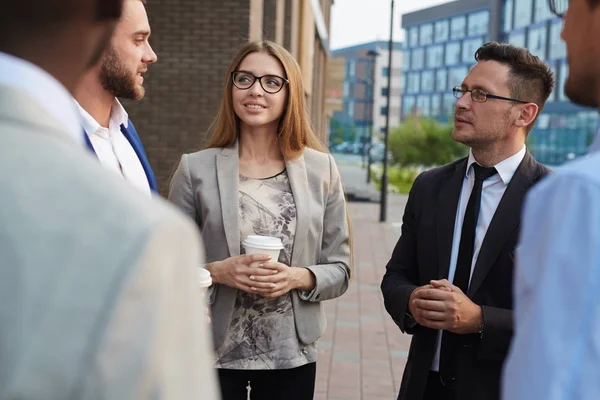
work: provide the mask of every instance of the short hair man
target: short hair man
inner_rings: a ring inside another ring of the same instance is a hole
[[[85,70],[98,60],[121,12],[122,0],[22,0],[13,2],[0,13],[0,281],[0,399],[217,399],[210,338],[203,315],[201,294],[195,284],[197,268],[202,261],[199,236],[193,224],[166,203],[149,199],[101,167],[85,149],[77,113],[71,95]]]
[[[144,4],[146,0],[124,0],[123,15],[116,27],[109,44],[103,54],[99,63],[85,74],[75,95],[86,135],[85,139],[88,146],[97,156],[103,166],[114,172],[145,193],[157,192],[157,183],[138,134],[126,111],[117,98],[140,100],[144,97],[143,75],[150,65],[158,60],[149,42],[151,32]]]
[[[599,339],[600,335],[600,231],[600,153],[594,151],[586,157],[562,167],[528,194],[523,215],[523,222],[516,266],[515,299],[515,336],[506,364],[503,380],[503,400],[541,399],[548,400],[587,400],[598,399],[600,395],[600,381],[597,374],[600,369]],[[551,1],[550,8],[558,15],[564,17],[562,37],[566,44],[569,70],[564,89],[567,97],[577,104],[600,108],[600,0],[595,0]]]
[[[474,56],[477,62],[460,85],[452,89],[458,100],[455,107],[453,139],[470,147],[468,157],[423,173],[416,180],[411,190],[403,218],[402,233],[390,260],[381,286],[387,311],[402,330],[413,336],[398,400],[498,400],[502,363],[512,335],[512,257],[517,238],[521,205],[526,191],[549,171],[526,151],[525,140],[553,88],[554,80],[552,72],[541,60],[522,48],[493,42],[480,47]]]

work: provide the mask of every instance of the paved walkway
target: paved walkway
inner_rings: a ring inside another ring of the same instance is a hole
[[[319,343],[319,359],[317,366],[316,400],[373,400],[396,399],[410,342],[410,336],[402,334],[385,311],[379,286],[388,260],[400,234],[400,223],[407,196],[389,195],[388,223],[379,223],[379,207],[378,203],[354,202],[349,203],[349,209],[352,222],[355,260],[355,271],[351,286],[345,295],[338,299],[324,302],[328,321],[328,328]]]

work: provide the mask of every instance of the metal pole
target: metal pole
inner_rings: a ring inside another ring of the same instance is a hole
[[[387,158],[388,151],[389,131],[390,109],[390,104],[392,68],[393,35],[394,19],[394,0],[391,0],[390,31],[390,35],[388,47],[388,86],[387,99],[386,120],[384,136],[383,174],[381,180],[380,211],[380,222],[385,222],[387,218],[387,204],[388,170],[388,156]]]

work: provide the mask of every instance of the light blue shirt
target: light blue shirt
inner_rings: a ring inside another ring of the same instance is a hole
[[[502,161],[494,166],[498,173],[483,182],[480,209],[477,222],[471,271],[469,282],[473,272],[473,267],[476,263],[481,246],[494,215],[507,187],[527,152],[525,145],[521,150],[512,156]],[[461,237],[462,227],[467,206],[474,184],[474,170],[471,166],[477,162],[470,150],[467,165],[466,173],[463,182],[455,220],[452,246],[449,270],[448,281],[452,282],[455,274]],[[431,369],[439,372],[439,365],[441,345],[441,329],[437,337],[437,345],[432,364]]]
[[[504,400],[596,400],[600,398],[600,152],[571,163],[545,179],[530,191],[526,199],[522,221],[521,241],[517,251],[514,296],[515,335],[504,369],[502,395]]]

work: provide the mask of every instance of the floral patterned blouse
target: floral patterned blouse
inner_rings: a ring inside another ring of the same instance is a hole
[[[218,349],[216,367],[226,369],[248,369],[259,370],[295,368],[316,361],[317,356],[316,343],[305,345],[298,341],[290,293],[275,299],[267,299],[259,295],[238,290],[234,309],[227,337],[222,347]],[[290,265],[296,224],[296,208],[287,172],[285,170],[275,176],[263,179],[255,179],[239,176],[239,224],[241,241],[249,235],[261,235],[278,237],[282,240],[284,248],[281,252],[278,261],[283,264]],[[240,243],[242,255],[244,250]]]

